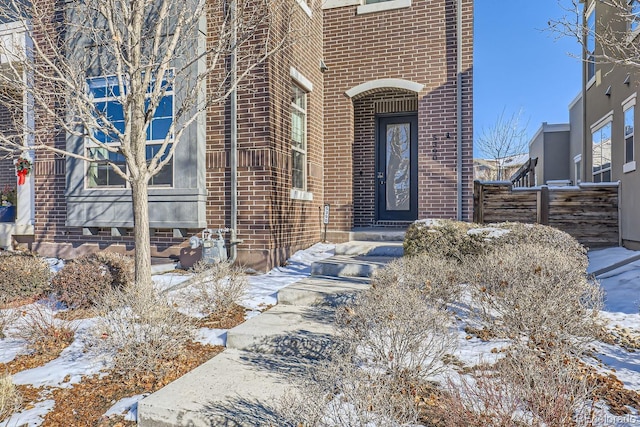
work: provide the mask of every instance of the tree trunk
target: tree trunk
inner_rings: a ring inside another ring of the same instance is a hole
[[[148,195],[148,181],[140,176],[131,182],[133,204],[134,224],[135,262],[135,280],[136,284],[144,286],[151,286],[152,282],[151,275],[150,231],[149,224]]]

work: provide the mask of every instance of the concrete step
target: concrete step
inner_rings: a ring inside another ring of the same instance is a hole
[[[335,246],[335,255],[355,255],[378,256],[399,257],[403,256],[404,251],[402,242],[386,242],[364,241],[349,241],[351,242],[340,243]]]
[[[267,425],[279,425],[274,409],[278,404],[279,399],[287,392],[293,392],[292,378],[312,366],[313,360],[289,356],[261,354],[232,349],[228,349],[207,362],[139,402],[138,407],[138,427],[161,427],[178,426],[203,427],[218,426],[249,427]]]
[[[228,331],[226,345],[228,349],[242,350],[264,354],[274,354],[304,358],[317,359],[326,356],[329,352],[333,342],[335,311],[335,307],[323,306],[312,307],[306,306],[277,305],[272,308]]]
[[[354,228],[350,233],[350,241],[373,241],[396,242],[400,242],[404,241],[405,233],[405,229],[398,229],[375,227],[367,227],[363,228]]]
[[[353,257],[344,255],[337,255],[327,259],[313,263],[311,267],[311,276],[318,276],[345,277],[370,277],[375,270],[382,268],[396,257],[370,256],[357,256]]]
[[[309,277],[286,287],[282,289],[278,292],[278,305],[294,305],[303,306],[326,305],[335,306],[341,304],[350,299],[353,294],[359,291],[366,289],[369,285],[369,279],[365,278],[347,278],[325,277]]]

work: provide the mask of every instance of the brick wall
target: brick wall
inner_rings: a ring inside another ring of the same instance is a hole
[[[419,192],[418,217],[456,217],[456,123],[456,2],[452,0],[441,0],[432,2],[414,1],[411,7],[360,15],[356,14],[356,5],[325,10],[324,55],[329,70],[325,75],[325,200],[333,206],[332,230],[347,231],[353,226],[368,225],[373,218],[371,212],[371,198],[366,198],[366,187],[361,183],[370,177],[371,169],[365,169],[363,165],[372,161],[370,149],[362,150],[364,146],[372,146],[371,112],[364,112],[362,100],[350,100],[344,92],[367,81],[386,78],[405,79],[425,86],[418,95]],[[471,0],[464,0],[463,5],[463,126],[463,218],[469,219],[472,206],[472,24],[473,7]],[[434,137],[436,142],[437,154],[435,160],[432,155]]]

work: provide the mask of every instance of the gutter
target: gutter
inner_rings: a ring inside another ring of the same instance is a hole
[[[457,67],[457,102],[456,100],[457,110],[456,114],[457,118],[456,140],[457,142],[457,163],[456,167],[457,173],[457,220],[461,221],[463,218],[462,212],[463,204],[463,189],[462,182],[463,178],[462,169],[462,75],[463,71],[462,50],[462,0],[457,0],[457,5],[456,9],[457,17]]]
[[[231,216],[229,249],[230,253],[229,262],[232,263],[237,259],[237,246],[238,242],[237,237],[238,203],[238,188],[237,184],[238,178],[238,149],[237,145],[238,139],[237,131],[238,126],[237,107],[237,41],[237,27],[236,23],[237,7],[237,0],[231,0],[230,5],[230,14],[232,27],[231,38],[232,49],[230,58],[231,62],[231,84],[233,88],[230,97],[230,167],[231,171],[230,183],[231,187],[230,192],[230,216]]]

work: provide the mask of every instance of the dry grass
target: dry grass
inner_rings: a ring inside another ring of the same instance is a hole
[[[21,401],[20,395],[12,381],[11,376],[6,374],[0,374],[0,420],[5,419],[12,415],[19,405]]]

